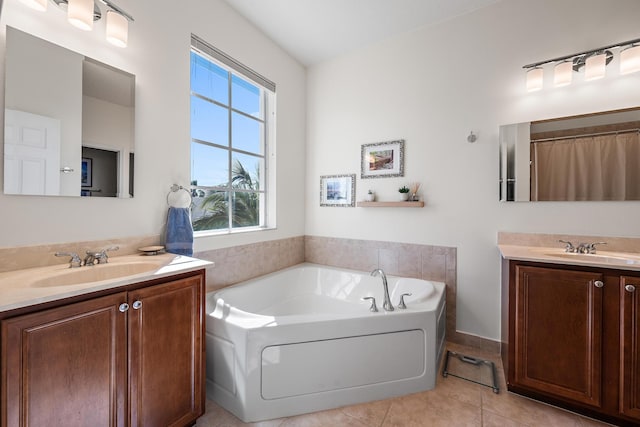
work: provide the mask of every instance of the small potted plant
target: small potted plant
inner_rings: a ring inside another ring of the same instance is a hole
[[[365,196],[365,201],[370,202],[375,201],[375,194],[372,190],[368,190],[367,194]]]
[[[400,200],[405,201],[407,201],[409,196],[409,188],[405,186],[401,186],[398,190],[400,194]]]

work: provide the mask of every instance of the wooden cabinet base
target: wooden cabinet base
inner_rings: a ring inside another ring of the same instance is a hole
[[[0,427],[52,426],[79,427],[93,426],[136,427],[150,426],[177,427],[193,425],[198,417],[204,413],[205,395],[204,368],[204,270],[175,277],[133,285],[112,294],[19,315],[1,321],[1,342]]]
[[[503,307],[502,355],[508,390],[621,426],[640,426],[640,273],[609,269],[504,260],[503,273],[502,307]]]

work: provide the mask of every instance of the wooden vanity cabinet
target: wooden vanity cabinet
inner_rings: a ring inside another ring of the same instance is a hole
[[[508,389],[514,392],[621,425],[639,425],[640,415],[640,272],[516,261],[505,261],[507,277],[503,277],[503,310],[508,310],[503,316],[503,347],[502,354]],[[629,286],[636,286],[639,291],[633,292]]]
[[[55,425],[74,426],[191,426],[204,411],[204,272],[200,271],[162,280],[128,286],[127,290],[43,310],[20,315],[2,320],[2,348],[1,423],[2,427]]]

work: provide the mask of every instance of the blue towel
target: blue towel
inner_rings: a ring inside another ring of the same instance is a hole
[[[168,213],[166,233],[166,248],[167,252],[189,256],[193,256],[193,230],[191,221],[189,208],[170,207]]]

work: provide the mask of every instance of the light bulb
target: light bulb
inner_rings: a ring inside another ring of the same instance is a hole
[[[632,46],[620,52],[620,74],[627,74],[635,72],[640,71],[640,45],[636,46]]]
[[[110,10],[107,12],[106,25],[106,40],[115,45],[122,48],[127,47],[128,37],[128,21],[126,17],[114,11]]]
[[[573,65],[572,61],[566,61],[557,64],[554,68],[554,85],[557,87],[565,86],[571,84],[572,80]]]
[[[93,27],[94,0],[68,0],[68,20],[71,24],[84,31],[90,31]]]
[[[586,59],[585,64],[585,80],[587,81],[599,79],[604,77],[606,72],[606,61],[607,57],[606,53],[603,52],[598,54],[590,56]]]
[[[526,79],[526,88],[528,92],[531,92],[541,90],[543,87],[543,79],[544,69],[537,67],[527,70]]]

